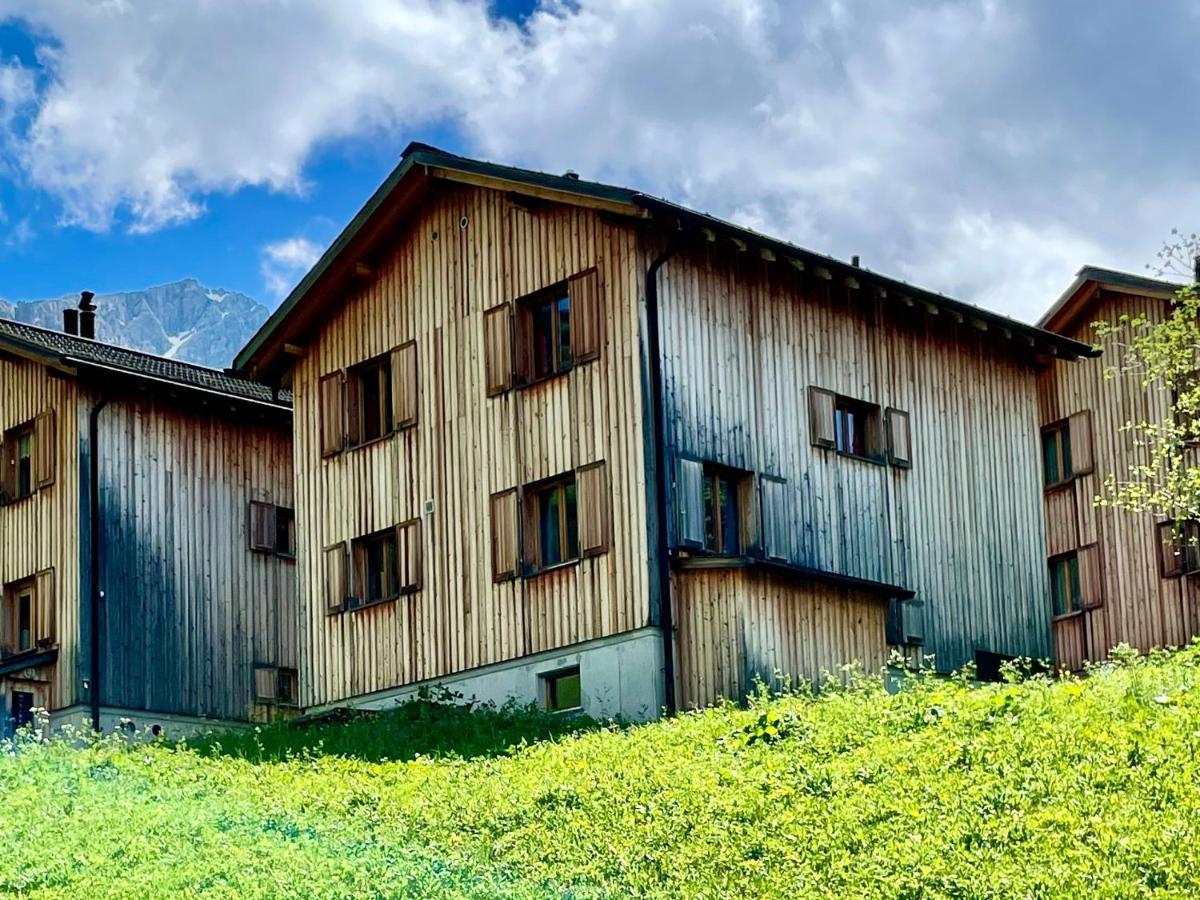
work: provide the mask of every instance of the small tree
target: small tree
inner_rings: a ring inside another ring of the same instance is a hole
[[[1138,459],[1121,477],[1112,472],[1106,477],[1099,505],[1158,514],[1175,520],[1200,519],[1200,456],[1195,449],[1200,440],[1200,238],[1195,233],[1185,237],[1172,230],[1172,240],[1159,251],[1157,265],[1149,267],[1160,277],[1179,278],[1187,283],[1176,292],[1169,315],[1159,322],[1145,315],[1123,315],[1115,322],[1095,322],[1097,334],[1119,353],[1116,362],[1105,371],[1106,378],[1138,377],[1144,391],[1165,393],[1169,414],[1160,420],[1126,421],[1121,430],[1134,433]]]

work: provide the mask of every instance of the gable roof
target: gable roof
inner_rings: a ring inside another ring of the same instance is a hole
[[[422,143],[412,143],[403,151],[401,161],[327,250],[234,359],[234,370],[262,378],[278,370],[283,345],[304,333],[305,326],[317,320],[335,285],[352,276],[356,262],[370,253],[408,209],[413,207],[432,180],[439,179],[486,186],[549,201],[588,206],[619,215],[655,221],[676,228],[685,227],[708,236],[721,236],[771,254],[877,290],[898,305],[935,315],[946,310],[957,322],[968,322],[983,331],[993,327],[1005,338],[1019,337],[1036,352],[1073,359],[1095,352],[1087,345],[1002,315],[800,247],[662,199],[626,188],[584,180],[572,175],[556,175],[466,158]]]
[[[1107,288],[1126,293],[1144,296],[1160,297],[1169,301],[1184,285],[1096,266],[1086,265],[1079,269],[1074,280],[1039,320],[1038,325],[1045,329],[1059,332],[1068,330],[1091,306],[1100,289]]]
[[[31,357],[69,372],[87,371],[95,375],[106,375],[136,379],[144,383],[215,395],[242,402],[262,404],[282,410],[290,410],[290,398],[286,393],[276,398],[268,386],[226,372],[79,337],[7,319],[0,318],[0,347],[22,356]]]

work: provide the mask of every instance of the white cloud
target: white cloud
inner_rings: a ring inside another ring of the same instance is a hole
[[[1199,193],[1191,153],[1200,131],[1190,113],[1200,71],[1191,62],[1198,20],[1179,15],[1183,0],[1135,8],[1119,4],[1092,6],[1082,26],[1070,4],[982,0],[548,0],[520,27],[492,16],[485,0],[360,0],[353,8],[323,0],[105,0],[0,0],[0,17],[19,15],[42,33],[36,113],[17,141],[28,180],[59,198],[66,221],[99,230],[119,221],[136,231],[165,227],[203,214],[206,195],[248,186],[303,193],[306,163],[331,141],[364,137],[400,146],[419,129],[448,122],[465,137],[466,150],[497,159],[628,183],[840,256],[860,253],[866,265],[1032,319],[1085,261],[1141,269],[1173,224],[1189,229]],[[263,253],[264,274],[277,294],[290,275]],[[34,84],[26,71],[10,66],[6,77],[21,84],[26,107]]]
[[[316,262],[323,252],[323,247],[304,237],[293,237],[265,245],[260,251],[260,270],[266,287],[270,294],[277,299],[284,297]]]

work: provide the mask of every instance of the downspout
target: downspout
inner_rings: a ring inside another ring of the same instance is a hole
[[[89,416],[88,444],[89,458],[89,585],[91,618],[90,637],[90,691],[92,726],[95,731],[100,731],[101,642],[100,637],[100,615],[102,603],[102,593],[100,587],[100,535],[98,432],[98,420],[100,412],[108,405],[110,398],[104,395],[91,410]]]
[[[682,237],[675,237],[651,263],[645,275],[647,346],[654,466],[657,476],[655,480],[656,536],[656,574],[659,590],[659,619],[663,641],[665,704],[668,714],[674,714],[678,708],[675,687],[675,669],[668,530],[668,502],[665,439],[665,417],[658,301],[658,274],[667,261],[682,248]]]

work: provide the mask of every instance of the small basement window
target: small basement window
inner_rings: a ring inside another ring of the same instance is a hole
[[[34,696],[32,692],[15,690],[11,692],[11,714],[12,726],[14,730],[33,724]]]
[[[400,595],[400,589],[397,535],[393,528],[351,542],[355,577],[355,598],[360,606],[394,599]]]
[[[298,670],[289,668],[279,668],[278,673],[278,682],[276,699],[278,704],[282,706],[297,706],[299,702],[298,683]]]
[[[1073,476],[1072,468],[1071,435],[1068,421],[1064,420],[1044,428],[1042,432],[1042,445],[1044,484],[1048,487],[1069,481]]]
[[[544,688],[544,702],[547,710],[557,712],[578,710],[582,708],[581,679],[580,667],[576,666],[542,676]]]
[[[526,489],[525,498],[536,534],[536,547],[530,547],[532,558],[528,560],[534,570],[548,568],[578,559],[580,554],[579,547],[576,481],[573,472],[559,478],[534,485]]]
[[[1049,562],[1049,567],[1052,607],[1052,616],[1058,617],[1067,615],[1082,609],[1082,595],[1078,556],[1075,551],[1052,558]]]
[[[351,445],[365,444],[389,435],[394,432],[390,355],[383,355],[348,369],[349,437]]]

